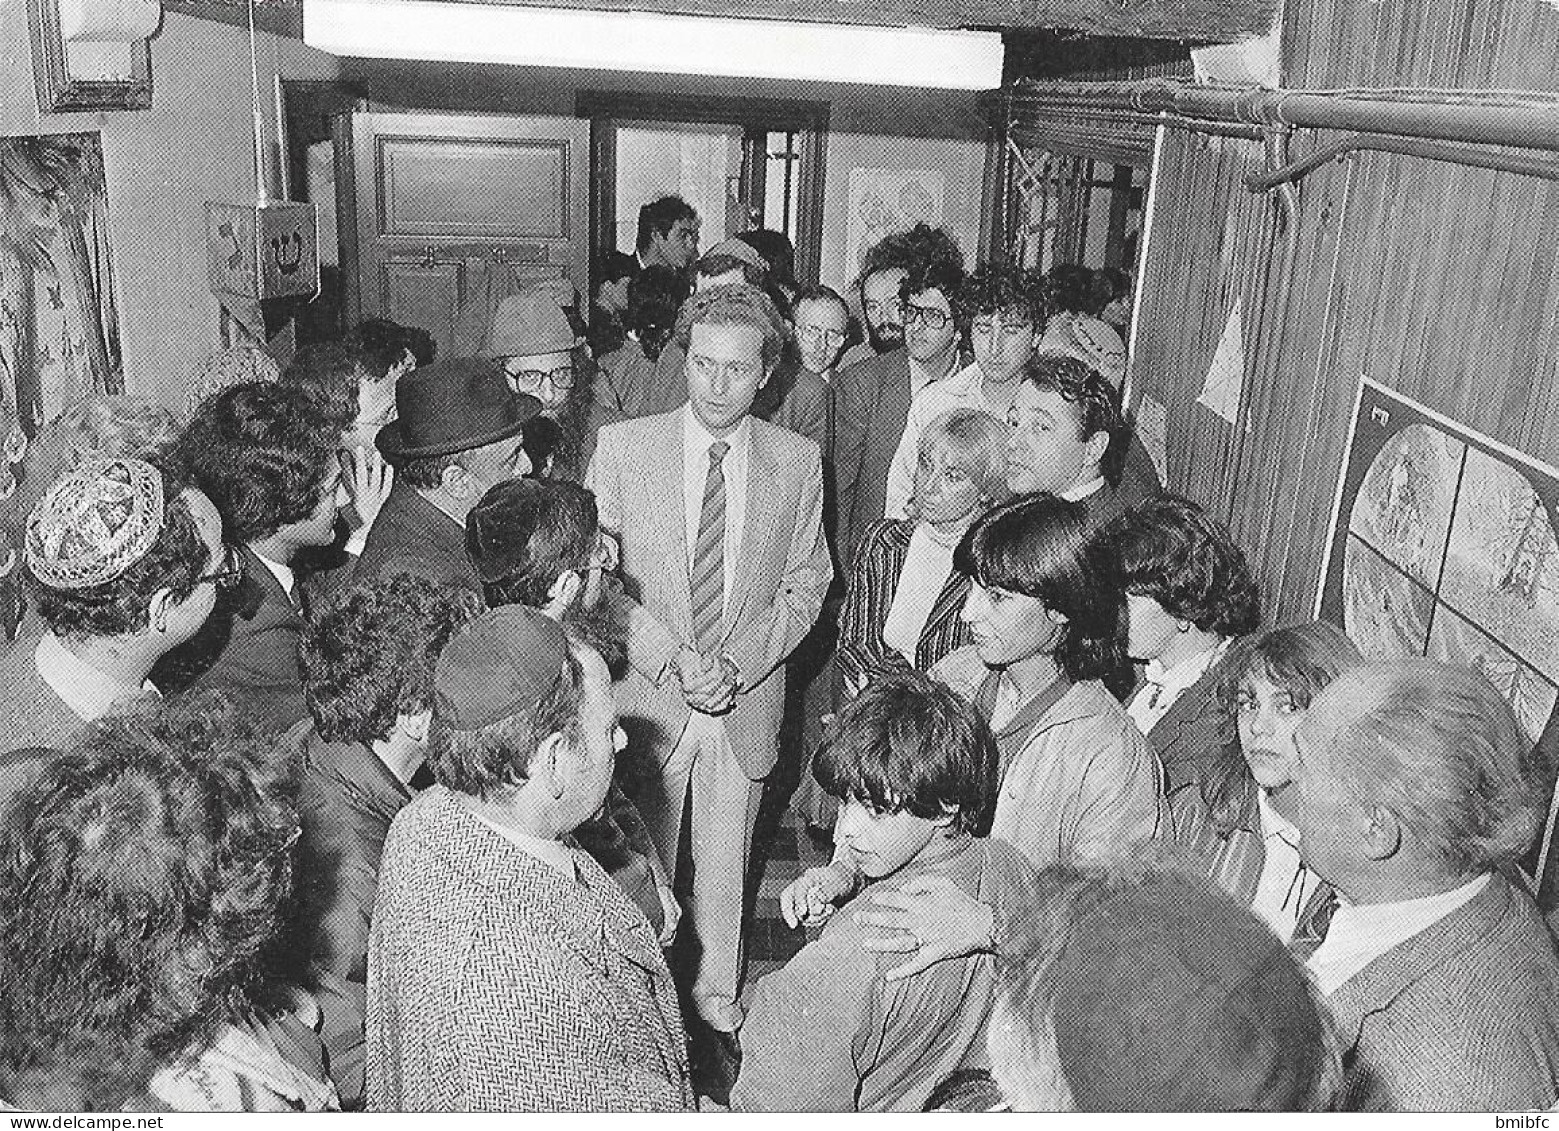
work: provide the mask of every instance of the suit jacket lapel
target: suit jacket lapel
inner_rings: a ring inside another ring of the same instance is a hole
[[[1507,880],[1493,873],[1485,886],[1468,904],[1369,963],[1330,994],[1328,1000],[1346,1049],[1356,1045],[1366,1016],[1390,1006],[1397,997],[1445,959],[1459,954],[1488,934],[1509,909],[1511,893]]]
[[[671,538],[658,541],[669,553],[664,576],[681,579],[682,584],[669,587],[677,594],[678,606],[674,611],[679,619],[675,628],[685,636],[690,635],[692,623],[688,545],[686,527],[686,507],[684,493],[684,453],[685,435],[681,409],[663,415],[665,441],[642,453],[648,515],[658,515],[671,527]],[[635,474],[631,466],[626,474]]]
[[[761,429],[753,424],[747,472],[746,507],[742,537],[733,578],[733,593],[727,594],[725,626],[727,630],[739,622],[753,588],[752,573],[757,564],[758,552],[768,534],[783,518],[776,489],[780,481],[779,464],[763,437]]]
[[[291,600],[280,582],[272,572],[247,545],[241,545],[239,551],[244,569],[245,580],[239,594],[238,612],[245,619],[250,621],[267,601],[288,610],[296,617],[299,613],[299,607]]]

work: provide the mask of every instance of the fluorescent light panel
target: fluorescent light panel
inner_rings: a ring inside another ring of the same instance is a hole
[[[999,33],[897,28],[469,3],[441,3],[428,0],[304,0],[304,41],[310,46],[339,56],[521,65],[972,90],[995,89],[1001,82],[1003,47]]]

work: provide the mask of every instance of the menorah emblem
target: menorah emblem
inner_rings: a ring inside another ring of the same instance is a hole
[[[296,274],[301,266],[304,248],[304,241],[299,233],[293,232],[280,237],[273,237],[270,241],[271,255],[278,271],[284,277]]]

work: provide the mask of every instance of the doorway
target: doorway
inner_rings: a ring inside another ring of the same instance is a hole
[[[700,213],[702,248],[738,232],[763,226],[784,233],[796,248],[796,277],[804,285],[817,282],[821,252],[824,168],[828,120],[828,104],[728,98],[694,98],[583,91],[576,98],[576,114],[589,119],[592,157],[591,243],[599,251],[633,251],[639,206],[667,192],[681,195]]]

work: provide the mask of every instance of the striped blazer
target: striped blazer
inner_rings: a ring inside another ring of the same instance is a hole
[[[838,658],[845,678],[857,687],[883,671],[904,666],[903,658],[883,641],[882,632],[907,558],[914,522],[881,518],[866,528],[850,569],[841,621]],[[937,597],[917,644],[914,668],[926,672],[945,655],[973,641],[968,629],[959,616],[971,587],[968,577],[953,570]]]

